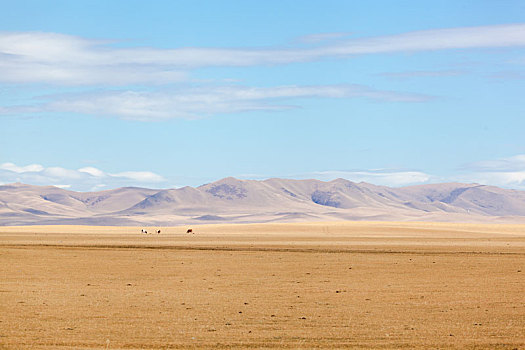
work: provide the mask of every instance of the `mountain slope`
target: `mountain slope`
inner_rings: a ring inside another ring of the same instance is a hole
[[[318,180],[269,179],[261,181],[226,178],[197,188],[189,187],[160,190],[129,187],[105,191],[80,193],[49,186],[36,186],[17,184],[0,186],[0,225],[56,224],[127,225],[170,225],[213,222],[243,222],[354,220],[417,220],[483,222],[525,222],[525,192],[475,184],[448,183],[392,188],[365,183],[356,183],[342,179],[325,182]]]

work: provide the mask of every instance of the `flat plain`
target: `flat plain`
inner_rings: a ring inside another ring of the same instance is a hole
[[[141,227],[47,226],[0,227],[0,349],[149,349],[206,348],[358,348],[397,349],[401,348],[524,349],[525,342],[525,225],[375,222],[332,222],[299,224],[208,225],[192,227],[194,234],[186,234],[187,227],[160,227],[161,234],[141,234]]]

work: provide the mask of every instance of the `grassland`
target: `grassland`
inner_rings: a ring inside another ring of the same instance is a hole
[[[474,225],[464,224],[341,222],[335,223],[233,225],[212,225],[192,227],[196,234],[186,234],[186,227],[161,228],[161,235],[141,235],[140,228],[118,227],[53,226],[0,227],[0,349],[105,349],[236,348],[361,348],[396,349],[400,348],[523,349],[525,344],[525,225]]]

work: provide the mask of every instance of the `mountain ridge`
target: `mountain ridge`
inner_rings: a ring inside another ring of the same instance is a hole
[[[525,191],[507,189],[479,184],[445,183],[419,185],[396,188],[376,185],[364,182],[357,183],[340,178],[330,181],[311,179],[301,180],[274,178],[263,180],[243,180],[230,177],[196,187],[186,187],[167,189],[152,189],[137,187],[126,187],[94,192],[77,192],[53,186],[38,186],[19,183],[0,185],[0,225],[33,225],[70,224],[135,226],[140,225],[171,225],[194,224],[210,222],[221,223],[282,222],[352,220],[407,221],[437,221],[525,223]]]

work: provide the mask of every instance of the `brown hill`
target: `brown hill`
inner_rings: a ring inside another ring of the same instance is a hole
[[[122,225],[169,225],[214,222],[225,223],[316,221],[333,220],[398,220],[482,222],[492,221],[505,222],[525,222],[525,192],[475,184],[446,183],[393,188],[339,179],[328,182],[313,180],[270,179],[262,181],[250,180],[240,180],[230,177],[195,188],[191,187],[161,190],[130,187],[98,192],[74,192],[50,186],[36,186],[17,184],[0,186],[0,225],[59,224]]]

